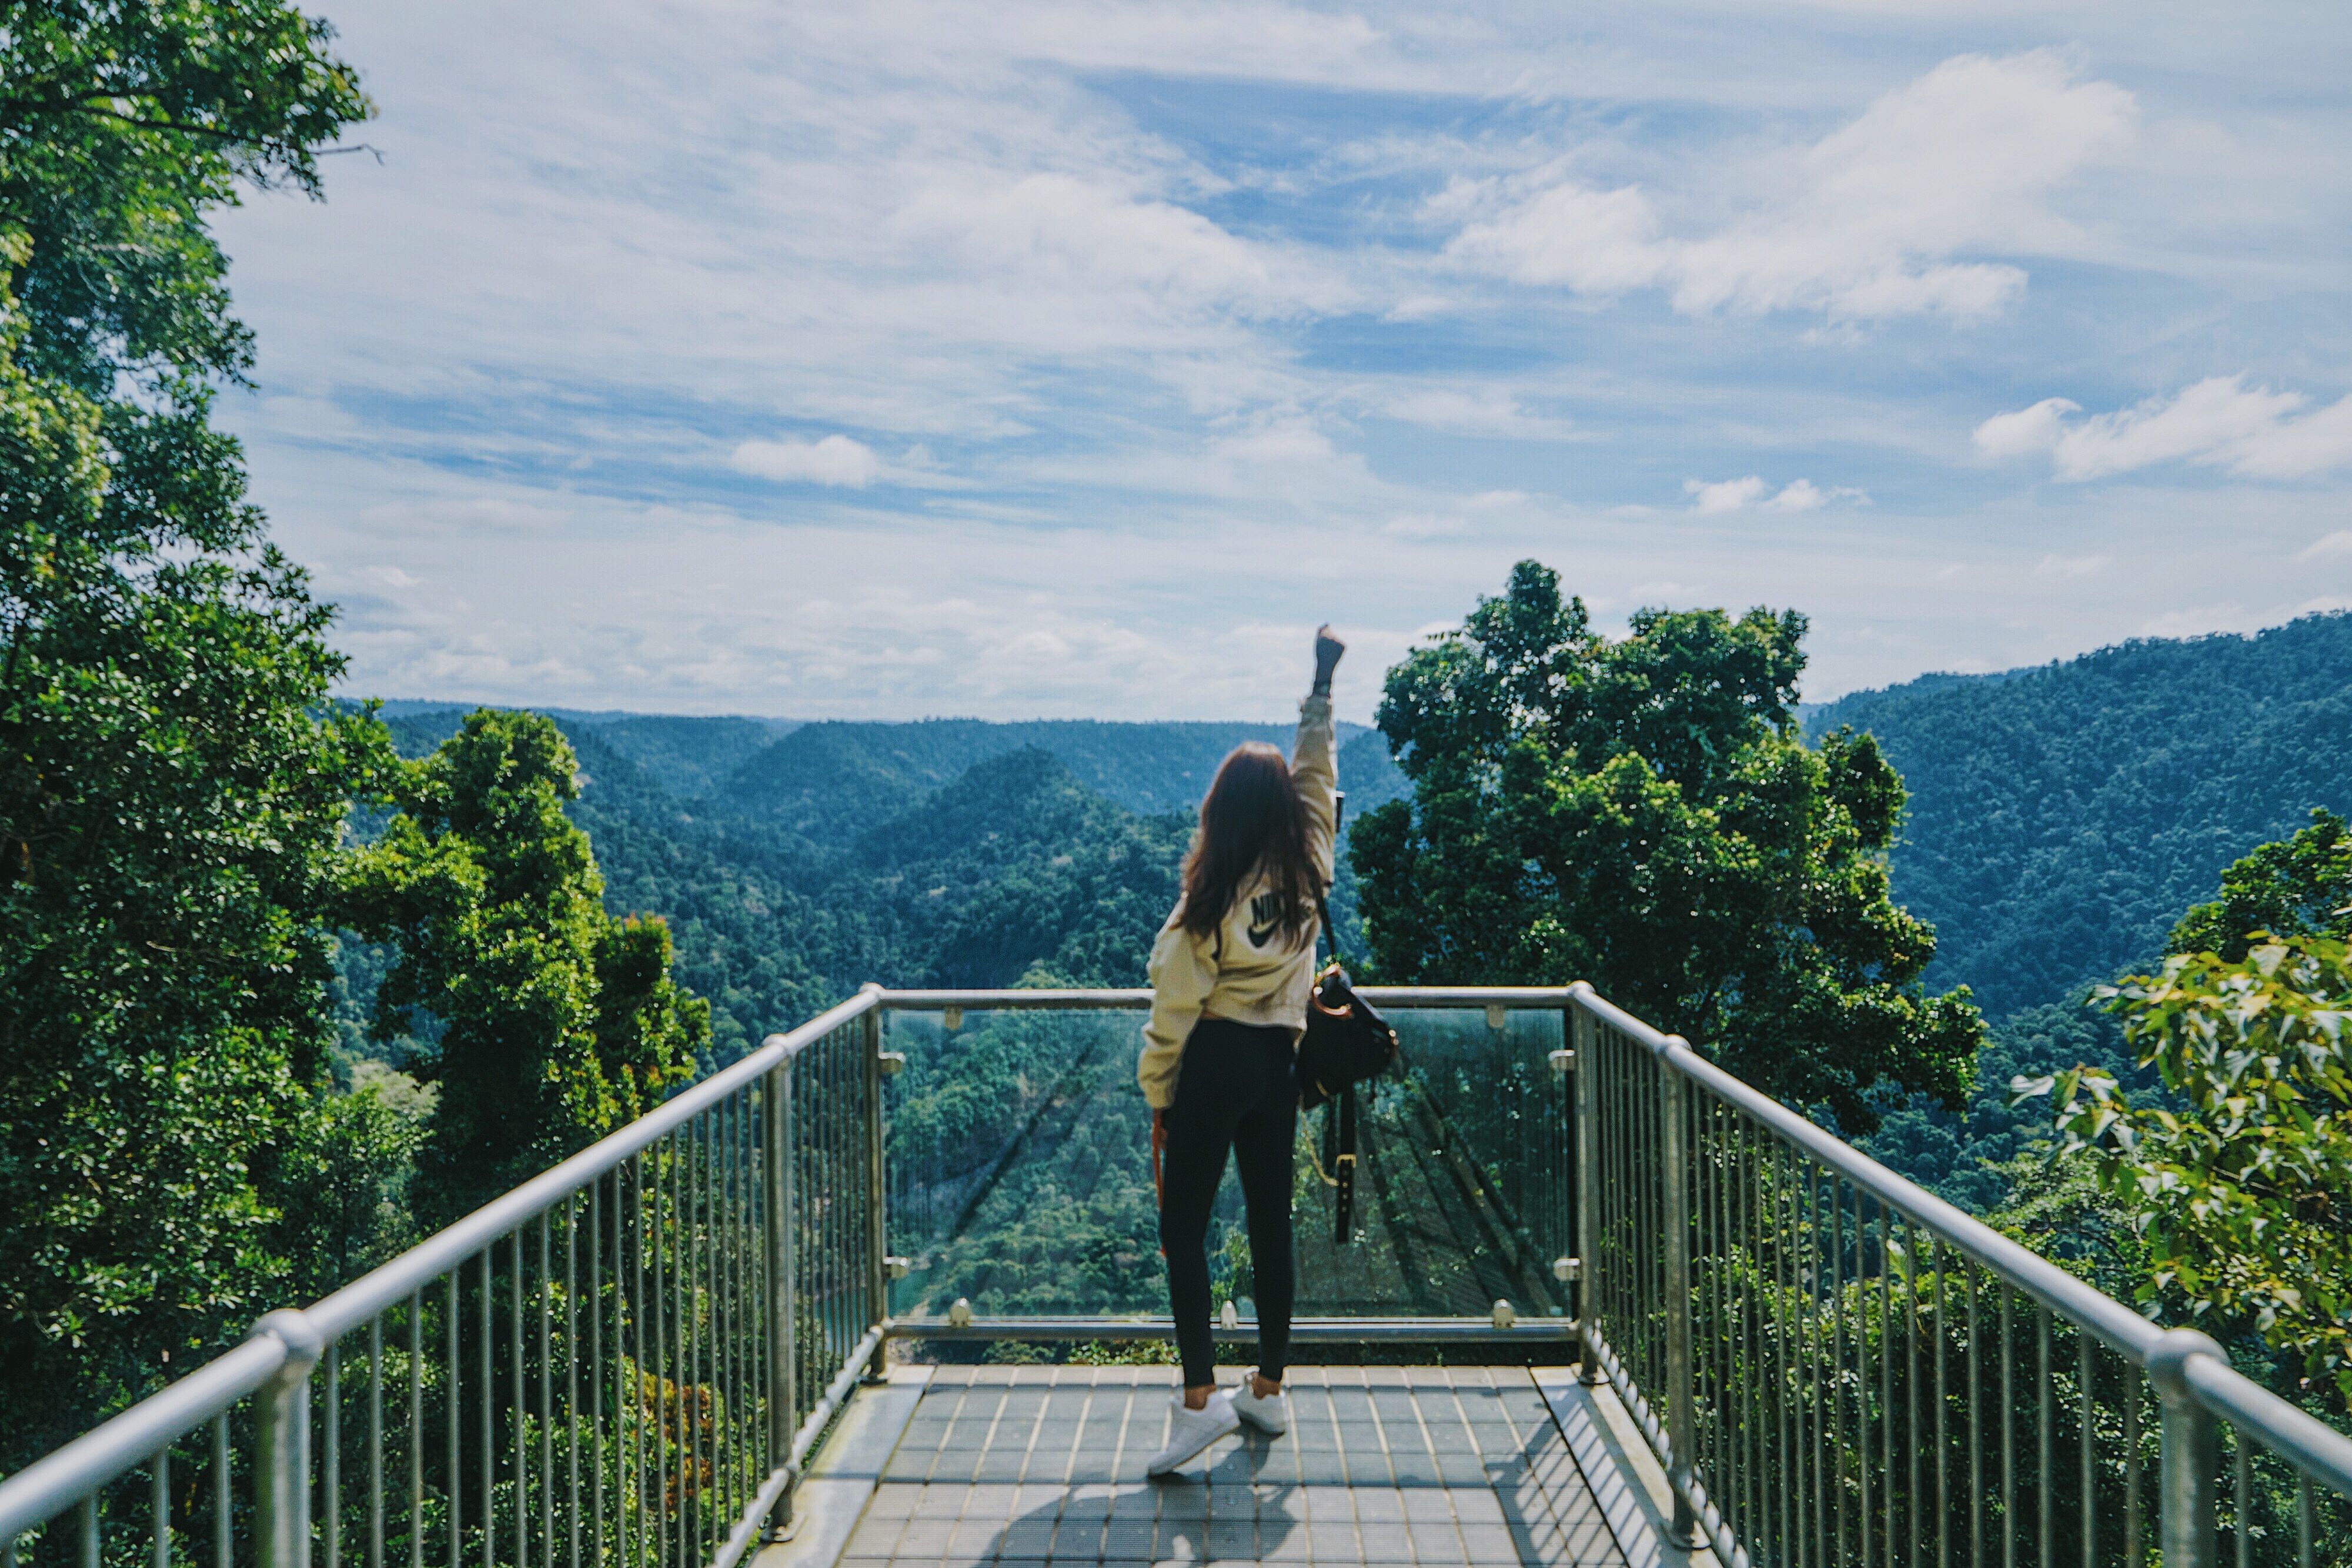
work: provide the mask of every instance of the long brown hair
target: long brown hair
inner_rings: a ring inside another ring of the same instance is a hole
[[[1242,887],[1256,873],[1263,872],[1275,900],[1275,923],[1293,937],[1314,922],[1319,874],[1309,852],[1307,810],[1285,758],[1273,745],[1253,741],[1235,747],[1223,761],[1201,807],[1199,829],[1182,865],[1184,928],[1198,936],[1208,936],[1221,925]]]

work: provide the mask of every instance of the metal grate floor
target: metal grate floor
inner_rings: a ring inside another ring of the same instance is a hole
[[[1143,1467],[1164,1439],[1172,1368],[940,1367],[937,1368],[843,1555],[844,1567],[973,1568],[984,1563],[1159,1564],[1240,1562],[1394,1565],[1621,1565],[1625,1563],[1528,1372],[1516,1368],[1295,1368],[1290,1375],[1291,1432],[1271,1440],[1250,1430],[1220,1441],[1166,1480],[1147,1481]]]

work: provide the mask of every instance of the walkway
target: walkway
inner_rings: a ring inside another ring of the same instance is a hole
[[[1297,1368],[1291,1380],[1292,1433],[1223,1439],[1168,1480],[1147,1481],[1143,1466],[1163,1438],[1171,1368],[1060,1366],[932,1368],[838,1558],[843,1568],[979,1568],[979,1564],[1166,1564],[1215,1562],[1622,1568],[1628,1562],[1534,1375],[1516,1368]],[[1604,1470],[1604,1490],[1626,1488]]]

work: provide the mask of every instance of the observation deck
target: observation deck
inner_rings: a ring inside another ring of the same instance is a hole
[[[1141,991],[862,991],[320,1301],[265,1315],[243,1343],[0,1483],[0,1563],[101,1568],[833,1568],[834,1563],[1655,1563],[2115,1568],[2352,1564],[2352,1439],[2242,1375],[2203,1334],[2161,1327],[1903,1179],[1583,987],[1365,991],[1400,1027],[1406,1066],[1371,1093],[1353,1232],[1336,1236],[1302,1135],[1294,1432],[1272,1442],[1227,1438],[1166,1481],[1140,1478],[1177,1375],[1148,1347],[1166,1338],[1142,1104],[1132,1078]],[[1244,1363],[1254,1331],[1246,1248],[1213,1229],[1224,1343]]]

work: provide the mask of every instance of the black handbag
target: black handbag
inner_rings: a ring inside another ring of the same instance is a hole
[[[1323,1139],[1330,1166],[1317,1159],[1318,1175],[1336,1190],[1335,1242],[1345,1246],[1351,1239],[1354,1184],[1358,1157],[1359,1124],[1357,1086],[1390,1070],[1400,1058],[1397,1032],[1368,1002],[1356,994],[1339,955],[1327,896],[1318,893],[1322,931],[1332,956],[1315,978],[1303,1034],[1293,1064],[1301,1109],[1309,1111],[1328,1103]]]

